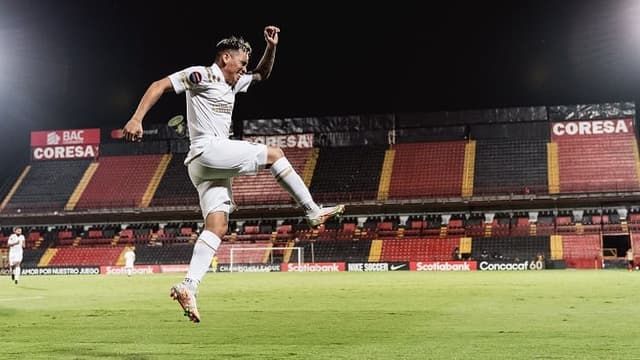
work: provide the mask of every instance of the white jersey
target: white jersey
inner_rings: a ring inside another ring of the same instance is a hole
[[[25,239],[24,235],[11,234],[8,239],[9,253],[9,258],[17,258],[21,259],[23,254],[23,250],[25,243]]]
[[[209,67],[193,66],[168,76],[177,95],[186,91],[187,121],[188,125],[190,142],[190,150],[185,160],[186,165],[194,158],[202,153],[215,137],[229,138],[232,121],[232,113],[236,94],[240,92],[246,92],[252,80],[252,74],[244,74],[233,87],[227,84],[219,67],[215,63]]]
[[[133,267],[134,265],[135,257],[135,253],[132,251],[127,251],[124,256],[125,262],[125,267]]]

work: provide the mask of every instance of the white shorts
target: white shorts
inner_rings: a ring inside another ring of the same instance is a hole
[[[23,258],[23,253],[14,253],[10,252],[9,257],[9,265],[12,266],[18,263],[22,262]]]
[[[264,169],[267,161],[267,146],[263,144],[253,143],[246,141],[215,138],[204,152],[192,160],[188,165],[188,174],[193,184],[198,191],[203,218],[206,220],[207,215],[212,212],[221,211],[229,214],[235,209],[232,191],[232,178],[241,175],[255,175],[259,170]]]

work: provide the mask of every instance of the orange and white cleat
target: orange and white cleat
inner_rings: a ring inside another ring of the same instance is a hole
[[[307,222],[310,228],[315,228],[323,224],[330,219],[334,217],[339,216],[344,212],[345,206],[341,204],[331,207],[322,208],[315,214],[311,214],[307,215]]]
[[[195,323],[200,323],[200,316],[197,308],[195,295],[183,284],[179,282],[179,284],[172,286],[170,295],[172,299],[177,301],[180,304],[184,311],[184,316],[188,316],[189,320]]]

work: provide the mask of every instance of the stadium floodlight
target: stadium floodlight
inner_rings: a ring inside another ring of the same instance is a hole
[[[285,252],[291,251],[290,259],[295,259],[299,269],[303,262],[303,247],[232,247],[230,250],[230,257],[229,272],[238,271],[240,265],[245,266],[252,266],[264,264],[278,264],[285,261],[283,260],[278,261],[274,255],[274,251]]]
[[[168,121],[167,125],[174,130],[177,136],[181,138],[188,137],[188,129],[185,122],[184,117],[183,115],[177,115],[173,117]]]

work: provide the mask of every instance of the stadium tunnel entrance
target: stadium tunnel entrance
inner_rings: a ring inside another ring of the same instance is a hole
[[[619,234],[611,235],[603,234],[602,252],[604,264],[604,268],[626,268],[627,264],[625,258],[626,252],[631,246],[631,240],[629,234]]]

